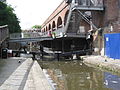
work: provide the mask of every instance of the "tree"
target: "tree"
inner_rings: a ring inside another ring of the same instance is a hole
[[[0,2],[0,26],[4,25],[8,25],[9,31],[11,33],[16,33],[21,32],[21,29],[19,23],[20,23],[15,13],[14,14],[14,9],[9,5],[5,4],[7,3]]]
[[[6,0],[0,0],[2,2],[6,2]]]
[[[41,29],[41,25],[35,25],[31,28],[36,29]]]

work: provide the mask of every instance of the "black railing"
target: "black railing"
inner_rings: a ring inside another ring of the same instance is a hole
[[[91,7],[89,6],[94,7],[102,7],[103,5],[103,0],[75,0],[75,3],[81,6],[88,6]]]

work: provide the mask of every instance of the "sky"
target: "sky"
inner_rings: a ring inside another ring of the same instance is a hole
[[[42,25],[42,24],[52,13],[58,6],[63,0],[7,0],[7,3],[11,5],[12,5],[12,6],[14,9],[17,16],[20,21],[20,25],[22,29],[28,29],[35,25]]]

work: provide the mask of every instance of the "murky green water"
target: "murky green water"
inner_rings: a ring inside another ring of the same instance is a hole
[[[64,61],[38,61],[40,65],[43,69],[44,72],[46,76],[49,80],[49,81],[55,89],[56,90],[120,90],[120,77],[107,72],[101,71],[97,69],[90,67],[88,67],[88,66],[84,64],[79,61],[66,61],[68,62]]]

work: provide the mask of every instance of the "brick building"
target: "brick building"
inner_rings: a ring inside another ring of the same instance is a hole
[[[104,11],[97,13],[99,12],[95,13],[92,14],[94,18],[91,19],[93,19],[93,23],[97,24],[96,25],[96,26],[105,28],[109,29],[107,31],[108,34],[110,32],[115,33],[119,33],[120,31],[120,0],[104,0],[104,9],[105,7]],[[110,30],[111,29],[113,30]]]
[[[73,0],[75,1],[69,0],[64,0],[47,19],[42,25],[42,27],[41,31],[43,35],[44,36],[48,36],[48,35],[50,31],[56,33],[56,37],[57,35],[59,37],[62,31],[63,36],[67,34],[69,36],[70,33],[73,37],[78,37],[80,38],[76,39],[72,39],[72,41],[69,37],[68,44],[66,40],[67,47],[63,46],[66,48],[70,48],[71,44],[75,44],[75,47],[79,47],[79,48],[80,50],[84,48],[85,44],[87,45],[86,38],[87,38],[87,34],[92,33],[93,39],[93,43],[92,47],[96,50],[97,53],[95,54],[100,54],[101,52],[104,48],[104,34],[107,33],[119,33],[120,29],[120,0]],[[54,46],[59,46],[59,44],[61,49],[61,42],[58,44],[56,39],[55,43],[53,43],[53,47]],[[91,47],[90,44],[92,43],[87,43],[89,44],[88,47],[89,48]],[[71,16],[70,15],[70,11],[72,10]],[[72,5],[75,7],[71,8]],[[83,37],[81,39],[79,36]],[[81,46],[83,47],[80,48],[80,45]],[[69,15],[70,17],[68,20]],[[75,49],[78,50],[78,48]],[[73,4],[71,5],[72,2]],[[66,29],[67,26],[67,31]],[[62,38],[61,36],[60,38]],[[70,42],[71,40],[71,43]],[[84,42],[86,43],[83,43]],[[55,44],[56,42],[56,45]]]
[[[120,33],[120,0],[104,0],[104,11],[100,12],[93,12],[92,15],[93,18],[92,19],[93,23],[99,28],[102,28],[102,32],[101,33],[97,33],[93,35],[95,39],[94,42],[94,48],[98,48],[98,53],[96,54],[100,54],[102,50],[104,54],[104,34],[109,33]],[[97,34],[97,38],[96,36]]]

